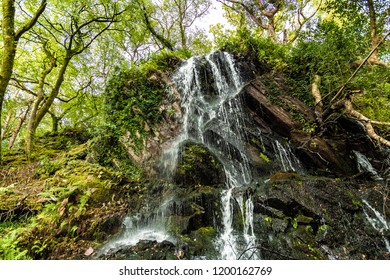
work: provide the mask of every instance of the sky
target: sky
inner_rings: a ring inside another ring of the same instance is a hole
[[[212,36],[209,32],[210,26],[215,24],[220,23],[226,26],[226,27],[231,26],[223,16],[224,12],[222,8],[222,4],[218,2],[215,0],[211,1],[213,2],[212,6],[208,14],[204,17],[199,20],[199,19],[195,22],[195,26],[196,26],[205,30],[210,38],[210,40]]]

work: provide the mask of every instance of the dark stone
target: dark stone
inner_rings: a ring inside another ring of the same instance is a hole
[[[381,193],[385,188],[379,184],[371,185],[348,182],[337,182],[333,180],[316,180],[303,178],[299,181],[274,181],[263,187],[266,189],[258,194],[255,205],[255,232],[264,250],[261,251],[263,259],[326,259],[330,258],[341,259],[389,259],[390,256],[386,250],[383,238],[387,233],[376,230],[368,222],[365,212],[369,212],[368,207],[365,211],[361,198],[362,193],[366,193],[366,198],[370,200],[376,209],[390,209],[389,201],[383,200]],[[382,215],[390,215],[389,210]],[[378,200],[383,202],[377,205]]]
[[[174,244],[168,241],[158,242],[154,240],[140,240],[136,245],[132,246],[124,246],[120,248],[109,251],[106,255],[100,257],[100,259],[131,260],[172,260],[177,259],[176,254],[176,248]]]
[[[180,158],[175,176],[175,182],[178,184],[183,184],[189,186],[199,185],[210,186],[216,186],[224,183],[225,178],[222,165],[216,157],[206,148],[200,144],[187,143],[181,148]]]

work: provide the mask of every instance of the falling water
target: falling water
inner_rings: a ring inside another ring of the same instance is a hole
[[[175,174],[180,151],[187,142],[201,144],[209,150],[218,160],[223,168],[225,176],[225,183],[220,195],[221,202],[222,224],[214,244],[215,248],[219,251],[221,259],[260,259],[260,253],[257,248],[257,241],[254,233],[253,202],[251,191],[252,177],[251,166],[245,150],[246,142],[245,124],[247,119],[240,93],[245,83],[242,79],[231,55],[223,52],[216,52],[203,57],[194,57],[186,61],[173,76],[174,84],[181,95],[182,117],[181,131],[163,152],[160,163],[163,175],[170,178]],[[128,217],[124,222],[125,229],[121,235],[108,244],[102,249],[103,253],[123,245],[134,245],[141,239],[162,241],[166,240],[175,241],[166,228],[168,216],[172,215],[170,201],[165,201],[155,212],[146,210],[143,213],[152,213],[147,217]],[[287,145],[275,141],[273,144],[276,160],[284,171],[295,171],[297,160]],[[237,223],[237,218],[242,221]]]
[[[357,151],[353,151],[354,154],[356,159],[358,171],[362,173],[370,175],[372,179],[380,181],[383,180],[378,174],[374,167],[373,167],[369,161],[366,156]]]
[[[283,171],[297,171],[295,167],[300,166],[299,161],[296,157],[292,152],[290,147],[287,145],[283,145],[277,140],[275,140],[273,144],[274,151],[277,159],[280,164]]]
[[[385,237],[385,232],[387,232],[390,230],[389,227],[389,223],[388,223],[383,215],[368,203],[368,201],[364,200],[363,201],[365,207],[363,208],[365,216],[373,228],[379,232],[383,237],[383,240],[385,244],[387,250],[390,254],[390,244],[389,240]]]
[[[166,228],[166,221],[171,211],[170,210],[171,201],[167,200],[158,207],[157,211],[150,211],[149,206],[145,205],[144,213],[150,213],[146,217],[140,214],[126,217],[123,222],[124,229],[122,233],[118,236],[100,248],[98,254],[99,256],[107,254],[111,250],[116,250],[124,246],[129,246],[136,245],[141,240],[155,240],[159,242],[166,240],[173,242],[176,240],[168,232]]]
[[[253,230],[253,207],[252,198],[235,197],[234,190],[246,186],[251,183],[252,177],[248,159],[244,150],[245,144],[243,129],[245,125],[242,105],[238,95],[243,85],[231,55],[227,53],[219,52],[202,57],[195,57],[188,60],[178,71],[174,77],[174,81],[182,95],[182,107],[184,112],[182,130],[169,149],[163,155],[164,166],[168,173],[173,172],[178,158],[180,147],[185,140],[203,144],[215,155],[222,164],[225,172],[226,180],[225,186],[221,194],[223,228],[216,244],[221,253],[221,259],[237,259],[242,253],[241,239],[244,239],[246,247],[254,247],[256,240]],[[233,225],[234,207],[237,203],[244,225],[243,232],[237,232]]]

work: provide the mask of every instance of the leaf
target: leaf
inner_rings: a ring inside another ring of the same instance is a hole
[[[62,202],[58,210],[59,215],[62,216],[64,214],[65,210],[65,208],[68,202],[68,198],[65,198]]]

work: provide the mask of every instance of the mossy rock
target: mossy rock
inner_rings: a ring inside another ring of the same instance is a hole
[[[199,185],[210,186],[215,186],[223,184],[225,180],[222,164],[218,160],[207,148],[200,144],[186,143],[181,150],[181,154],[175,177],[176,184],[181,184],[189,186]]]

